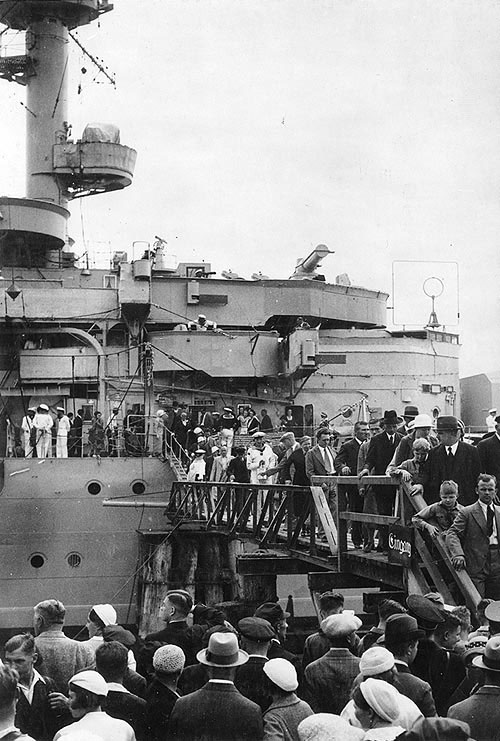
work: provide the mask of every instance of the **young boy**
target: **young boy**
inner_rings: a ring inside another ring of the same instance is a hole
[[[458,486],[455,482],[450,480],[442,483],[440,487],[440,501],[432,504],[426,507],[416,514],[412,519],[412,523],[421,531],[427,530],[431,537],[435,538],[450,527],[459,511],[464,507],[457,502],[458,492]]]

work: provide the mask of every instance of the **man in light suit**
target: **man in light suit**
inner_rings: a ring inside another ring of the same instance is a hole
[[[460,432],[457,418],[452,416],[442,416],[437,418],[437,433],[441,444],[430,450],[424,469],[424,497],[428,505],[439,500],[439,489],[442,482],[446,480],[454,480],[459,486],[458,502],[465,506],[473,504],[476,498],[474,493],[478,475],[481,471],[479,454],[477,448],[471,445],[460,441]]]
[[[235,669],[248,661],[248,654],[238,648],[236,634],[215,632],[210,636],[208,647],[197,654],[198,661],[207,667],[209,681],[200,689],[177,700],[170,717],[167,737],[172,741],[258,741],[263,738],[263,726],[261,710],[259,706],[241,695],[234,685]]]
[[[349,440],[342,445],[335,460],[335,470],[340,475],[353,476],[357,476],[357,465],[359,450],[363,442],[367,440],[369,436],[369,429],[368,422],[362,421],[357,421],[354,426],[354,435],[353,439]],[[344,486],[348,501],[348,507],[351,512],[363,512],[363,497],[360,495],[358,486],[354,485]],[[361,523],[357,522],[353,522],[351,526],[351,537],[355,548],[360,548],[362,544],[362,530]]]
[[[480,441],[477,446],[481,465],[481,472],[488,473],[495,476],[499,481],[500,473],[500,416],[495,416],[495,434],[492,435]]]
[[[488,474],[480,474],[477,481],[476,491],[478,499],[474,504],[464,507],[458,514],[454,522],[446,534],[446,544],[451,554],[453,566],[458,570],[466,568],[474,584],[483,598],[500,599],[500,507],[492,503],[496,497],[497,483],[495,477]]]
[[[310,480],[312,476],[325,476],[335,474],[335,460],[336,454],[331,445],[331,435],[328,428],[319,428],[316,433],[317,444],[306,453],[305,462],[306,475]],[[336,519],[336,489],[334,483],[322,485],[329,505],[330,510]]]

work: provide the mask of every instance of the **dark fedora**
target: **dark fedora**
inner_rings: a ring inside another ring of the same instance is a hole
[[[444,613],[432,601],[420,595],[411,594],[407,597],[406,604],[410,613],[416,618],[419,627],[425,631],[431,631],[435,630],[437,626],[445,621]]]
[[[254,613],[254,617],[258,617],[266,620],[274,626],[279,622],[288,618],[291,615],[283,609],[279,603],[267,602],[259,606]]]
[[[398,424],[401,420],[398,416],[396,411],[395,410],[391,410],[387,411],[386,409],[382,418],[382,422],[385,424]]]
[[[407,405],[404,410],[403,417],[406,418],[414,418],[419,415],[419,411],[417,407],[412,405]]]
[[[443,431],[457,431],[459,428],[459,422],[457,418],[453,416],[441,416],[437,418],[437,428],[436,426],[438,432]]]
[[[406,614],[396,614],[389,617],[386,622],[385,633],[385,645],[389,646],[415,640],[419,640],[425,637],[425,631],[419,628],[416,619],[410,615]]]
[[[479,668],[491,671],[500,672],[500,636],[497,635],[490,638],[486,644],[483,655],[476,656],[472,661],[473,665]]]

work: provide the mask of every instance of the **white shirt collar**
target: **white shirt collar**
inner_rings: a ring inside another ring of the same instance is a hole
[[[459,441],[457,441],[452,445],[445,445],[445,450],[448,455],[448,449],[451,448],[451,451],[454,457],[456,454],[456,452],[458,447]]]
[[[20,689],[30,704],[32,703],[35,685],[39,681],[45,684],[45,680],[36,669],[33,669],[32,679],[29,686],[25,686],[19,682],[18,685]]]

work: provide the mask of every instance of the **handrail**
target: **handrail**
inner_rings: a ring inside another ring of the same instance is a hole
[[[411,523],[407,523],[405,515],[406,505],[410,505],[410,511],[418,512],[428,505],[421,494],[410,495],[410,486],[389,476],[364,476],[361,480],[356,476],[336,476],[313,477],[314,482],[321,483],[332,483],[346,485],[372,485],[397,487],[396,508],[398,515],[393,517],[358,513],[346,511],[338,511],[339,525],[339,569],[345,567],[345,555],[347,551],[347,521],[369,522],[373,524],[385,524],[390,525],[396,522],[412,527],[415,531],[415,548],[434,585],[443,596],[447,603],[454,604],[454,599],[448,585],[431,553],[432,549],[425,536],[420,533]],[[438,552],[446,569],[446,574],[454,581],[465,600],[467,607],[474,611],[481,598],[469,575],[465,570],[457,571],[452,564],[451,558],[442,533],[437,538],[432,540],[432,544]],[[417,565],[413,575],[416,583],[425,583],[420,567]],[[337,509],[339,506],[340,497],[337,497]]]

